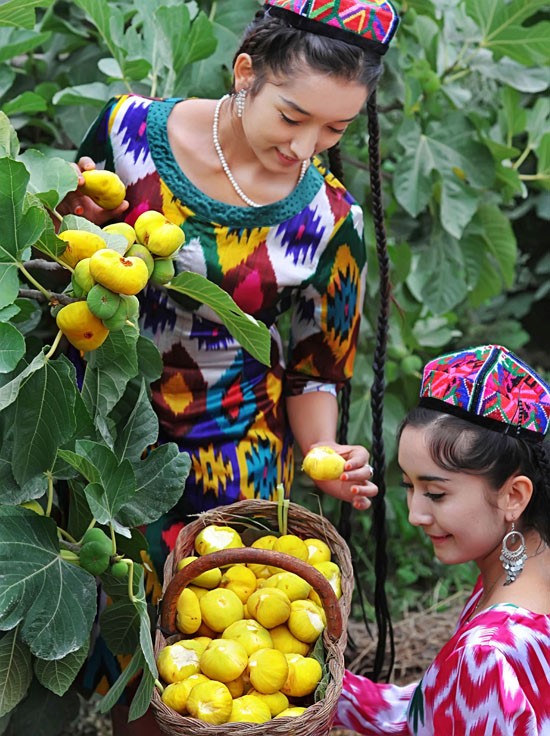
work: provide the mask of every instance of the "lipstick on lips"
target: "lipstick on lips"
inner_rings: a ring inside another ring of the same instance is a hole
[[[301,164],[300,160],[293,157],[287,156],[277,149],[276,150],[277,156],[282,164],[288,167],[296,166]]]

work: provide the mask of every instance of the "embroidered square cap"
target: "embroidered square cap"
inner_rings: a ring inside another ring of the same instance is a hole
[[[425,365],[420,393],[420,405],[453,414],[496,431],[533,441],[542,441],[550,426],[550,387],[534,370],[508,349],[499,345],[485,345],[439,356]]]
[[[271,15],[279,17],[300,30],[327,36],[364,48],[373,50],[382,55],[386,53],[399,24],[399,16],[389,0],[267,0],[264,7]]]

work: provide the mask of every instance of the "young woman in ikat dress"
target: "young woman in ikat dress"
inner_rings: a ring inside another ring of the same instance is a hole
[[[78,191],[68,196],[60,210],[79,213],[98,224],[120,219],[132,224],[146,210],[159,210],[185,231],[185,243],[177,257],[176,270],[198,272],[227,291],[243,310],[267,325],[271,333],[271,364],[267,367],[255,360],[235,341],[216,315],[199,303],[149,287],[142,300],[141,329],[160,349],[164,367],[161,379],[152,386],[153,405],[160,421],[161,441],[174,441],[191,457],[191,469],[180,504],[145,531],[157,572],[189,515],[245,498],[274,499],[280,483],[289,494],[294,473],[293,444],[304,454],[316,444],[332,445],[347,461],[340,480],[317,482],[320,490],[366,510],[377,491],[366,447],[337,444],[338,394],[352,377],[365,290],[366,262],[362,210],[337,177],[337,144],[349,125],[363,112],[382,72],[382,58],[398,26],[398,15],[387,0],[268,0],[247,29],[234,61],[232,90],[220,99],[153,99],[129,93],[109,100],[79,149],[78,171],[99,167],[116,171],[127,186],[127,201],[114,211],[103,211]],[[138,724],[116,723],[115,734],[158,733],[150,719]],[[378,136],[373,133],[369,145],[378,182]],[[283,314],[290,314],[290,336],[279,334],[277,324]],[[324,169],[317,155],[329,150],[332,171]],[[374,222],[378,232],[383,230],[381,207]],[[369,121],[376,120],[376,105],[369,104]]]
[[[68,196],[63,206],[99,223],[121,218],[132,225],[143,211],[157,209],[183,228],[187,240],[177,257],[176,270],[198,272],[227,291],[243,310],[268,325],[272,338],[270,367],[260,364],[241,347],[209,309],[176,294],[149,287],[142,300],[141,330],[160,348],[164,367],[161,378],[152,386],[154,407],[161,423],[161,441],[175,441],[191,458],[191,469],[180,504],[146,531],[158,571],[188,515],[245,498],[275,499],[279,483],[288,495],[294,474],[293,444],[304,454],[316,444],[332,445],[347,461],[340,480],[317,482],[319,489],[365,510],[376,492],[366,447],[337,444],[338,393],[352,376],[365,289],[366,259],[361,208],[336,177],[322,167],[317,154],[335,148],[348,126],[360,115],[382,72],[382,58],[399,20],[388,2],[270,0],[249,27],[234,60],[232,93],[218,100],[196,98],[159,100],[130,94],[109,100],[79,149],[79,169],[103,167],[116,171],[127,186],[127,201],[115,211],[104,211],[78,192]],[[291,335],[280,335],[276,326],[280,317],[290,311]]]
[[[437,655],[420,682],[403,687],[376,683],[346,671],[337,722],[362,734],[392,734],[422,736],[550,736],[550,500],[550,459],[544,439],[550,425],[550,387],[528,366],[504,347],[490,345],[442,356],[425,367],[419,407],[411,412],[401,427],[398,456],[407,495],[410,523],[421,528],[432,542],[435,554],[442,563],[455,564],[473,561],[479,569],[479,579],[459,619],[454,634]]]

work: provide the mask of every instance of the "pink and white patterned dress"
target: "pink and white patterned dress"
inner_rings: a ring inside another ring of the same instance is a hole
[[[393,684],[374,683],[367,678],[346,671],[337,714],[337,724],[366,735],[459,736],[550,736],[550,615],[538,614],[510,604],[500,604],[480,612],[468,619],[483,591],[479,579],[461,615],[454,634],[437,655],[420,682],[401,687]]]

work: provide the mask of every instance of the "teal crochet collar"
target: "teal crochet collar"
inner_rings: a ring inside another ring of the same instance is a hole
[[[324,180],[313,164],[309,167],[303,179],[287,197],[277,202],[256,208],[231,205],[213,199],[196,187],[181,170],[168,143],[167,124],[168,118],[175,105],[185,98],[171,98],[166,100],[156,100],[151,103],[147,115],[147,133],[151,154],[159,174],[175,197],[192,210],[195,214],[208,221],[223,224],[227,223],[234,227],[256,227],[267,226],[290,219],[306,208],[318,192]]]

